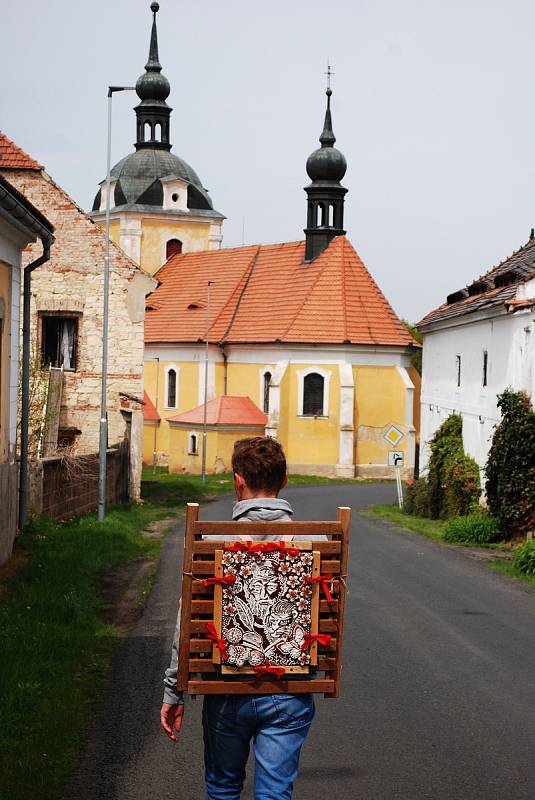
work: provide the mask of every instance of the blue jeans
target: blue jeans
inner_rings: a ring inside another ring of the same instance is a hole
[[[246,773],[246,765],[252,739],[255,762],[254,800],[290,800],[297,775],[300,752],[314,716],[314,702],[312,694],[280,695],[208,695],[204,698],[203,719],[205,762],[206,800],[239,800]]]

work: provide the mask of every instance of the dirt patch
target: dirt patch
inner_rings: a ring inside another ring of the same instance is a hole
[[[125,628],[132,626],[142,615],[145,605],[147,594],[147,587],[151,573],[155,565],[155,559],[135,559],[108,572],[101,579],[99,589],[102,605],[98,615],[103,622]]]
[[[460,550],[470,557],[482,562],[486,562],[496,560],[511,561],[513,556],[512,551],[507,551],[491,549],[480,548],[460,547],[459,550]]]
[[[143,537],[149,539],[161,539],[165,530],[177,524],[177,517],[173,517],[155,521],[149,524],[143,531]]]

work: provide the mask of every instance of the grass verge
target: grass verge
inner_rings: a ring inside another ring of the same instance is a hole
[[[398,506],[392,505],[382,505],[376,504],[361,512],[368,516],[378,517],[406,530],[409,530],[423,535],[427,538],[437,541],[443,541],[442,536],[443,527],[445,523],[442,521],[413,516],[404,513]]]
[[[531,577],[522,572],[509,561],[505,561],[501,559],[495,559],[486,563],[489,567],[510,577],[518,579],[535,586],[535,577]]]

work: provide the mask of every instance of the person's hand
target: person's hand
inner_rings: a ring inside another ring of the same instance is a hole
[[[184,710],[184,705],[182,705],[163,703],[161,708],[160,717],[160,723],[163,730],[169,739],[173,741],[177,741],[173,728],[179,733],[182,725]]]

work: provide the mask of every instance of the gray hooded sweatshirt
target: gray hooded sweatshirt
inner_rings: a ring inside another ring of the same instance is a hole
[[[293,511],[290,505],[286,500],[278,498],[255,498],[236,502],[233,508],[232,519],[236,521],[267,521],[271,522],[276,521],[286,522],[292,519]],[[180,607],[173,641],[170,667],[165,671],[164,684],[164,695],[163,702],[171,704],[183,704],[183,692],[178,692],[176,686],[178,658],[178,646],[180,626]],[[255,541],[284,540],[291,540],[291,536],[282,537],[271,535],[266,535],[262,537],[255,537]],[[323,535],[312,535],[307,537],[307,541],[320,541],[328,539]],[[217,540],[221,537],[203,537]],[[242,539],[247,539],[247,534],[245,533]]]

